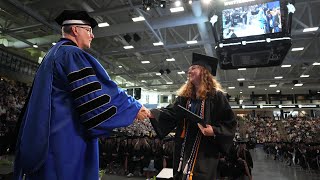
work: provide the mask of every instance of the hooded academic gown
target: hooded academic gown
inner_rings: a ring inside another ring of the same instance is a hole
[[[214,130],[215,136],[202,136],[194,165],[192,180],[212,180],[216,178],[219,153],[226,153],[232,144],[234,135],[236,128],[236,122],[235,117],[227,100],[221,91],[217,91],[214,97],[208,96],[205,101],[204,106],[204,119],[206,123],[212,125]],[[155,117],[151,122],[158,136],[163,137],[175,129],[175,144],[173,168],[174,176],[175,179],[186,179],[186,175],[182,173],[185,168],[187,161],[191,155],[191,151],[193,147],[199,129],[196,123],[191,121],[186,121],[187,126],[184,125],[183,116],[178,109],[177,105],[180,105],[189,109],[199,115],[200,115],[201,104],[201,100],[190,100],[190,104],[188,108],[186,106],[188,99],[184,97],[178,97],[175,103],[170,105],[165,108],[157,109],[153,109],[152,112]],[[188,127],[187,130],[186,140],[182,166],[180,173],[177,172],[180,160],[180,154],[184,138],[180,137],[183,131],[183,127]]]
[[[16,157],[14,167],[14,172],[15,180],[20,180],[25,175],[26,180],[98,180],[99,164],[98,137],[110,133],[113,128],[126,126],[132,123],[142,105],[129,96],[112,81],[106,71],[94,57],[77,47],[75,43],[67,39],[61,39],[56,45],[52,47],[45,57],[38,70],[35,76],[29,100],[26,104],[25,112],[21,124],[16,147]]]

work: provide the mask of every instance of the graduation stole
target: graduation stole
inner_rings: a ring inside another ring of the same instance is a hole
[[[202,134],[198,129],[196,138],[193,145],[192,149],[191,154],[185,166],[183,173],[187,175],[186,178],[188,180],[192,180],[194,167],[196,162],[197,157],[200,144],[201,140]],[[179,166],[177,171],[180,172],[182,167],[183,160],[185,148],[186,139],[187,139],[189,123],[188,124],[185,118],[183,124],[184,122],[183,130],[180,137],[183,138],[184,138],[180,154],[180,159]],[[200,115],[204,120],[204,108],[205,100],[202,100],[201,103]],[[189,109],[190,105],[190,99],[189,99],[186,104],[186,108]]]

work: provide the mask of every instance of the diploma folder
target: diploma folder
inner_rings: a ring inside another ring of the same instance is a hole
[[[163,168],[160,173],[156,176],[156,179],[160,179],[160,180],[164,179],[162,180],[169,179],[173,179],[173,169],[171,168]]]
[[[183,117],[196,123],[200,123],[203,127],[206,127],[206,123],[205,123],[204,119],[203,119],[198,115],[192,112],[184,107],[180,105],[178,105],[179,109],[180,112],[183,113]]]

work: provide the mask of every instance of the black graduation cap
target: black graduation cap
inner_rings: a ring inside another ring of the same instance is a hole
[[[98,24],[96,20],[94,18],[90,17],[86,11],[74,10],[64,10],[55,20],[60,26],[69,25],[88,25],[92,27],[93,29]]]
[[[217,67],[218,61],[218,59],[213,57],[208,56],[196,53],[193,53],[192,64],[193,65],[199,65],[204,67],[210,71],[213,76],[216,76]]]

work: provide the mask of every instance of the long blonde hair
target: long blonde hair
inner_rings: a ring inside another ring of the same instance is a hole
[[[188,97],[189,98],[194,99],[198,98],[202,100],[204,100],[208,94],[214,96],[216,92],[217,91],[221,91],[223,92],[221,85],[207,69],[201,66],[199,66],[200,70],[200,87],[196,90],[195,86],[189,81],[180,88],[177,92],[178,96]]]

